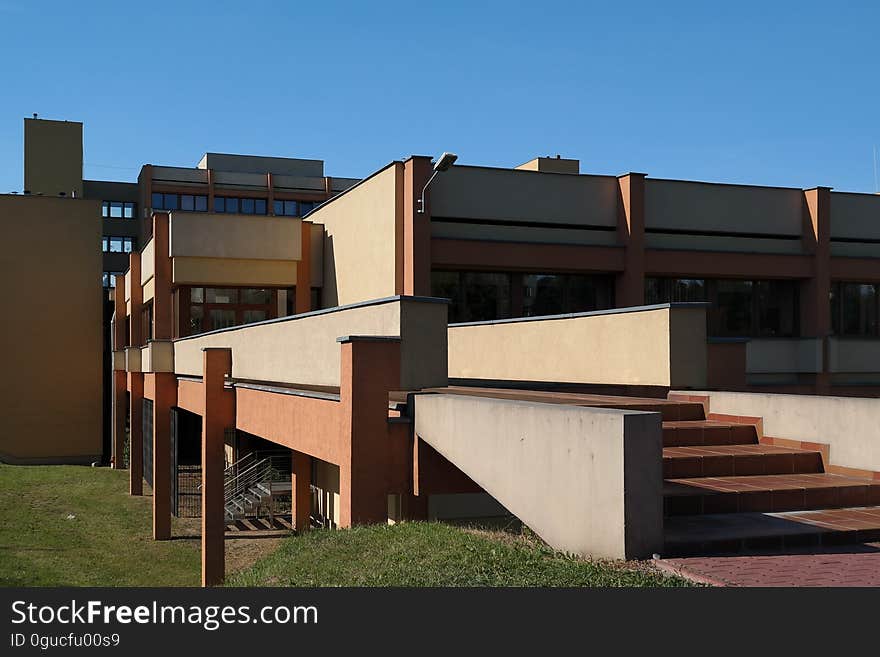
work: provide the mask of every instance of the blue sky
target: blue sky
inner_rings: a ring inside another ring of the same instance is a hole
[[[328,175],[364,176],[394,158],[454,150],[462,163],[513,166],[540,154],[580,158],[582,172],[617,174],[638,170],[659,177],[873,191],[872,146],[880,147],[880,4],[874,0],[847,3],[791,2],[483,2],[332,2],[75,2],[0,0],[0,193],[22,189],[23,117],[32,115],[85,122],[85,177],[134,180],[142,163],[194,166],[205,150],[325,159]]]

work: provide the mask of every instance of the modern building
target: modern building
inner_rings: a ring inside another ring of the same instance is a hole
[[[557,548],[603,556],[630,557],[726,541],[767,540],[766,527],[748,525],[737,539],[712,531],[713,513],[798,513],[880,505],[876,395],[880,384],[876,294],[880,280],[880,195],[661,180],[634,173],[617,176],[580,175],[575,161],[541,157],[515,169],[455,166],[434,176],[430,157],[392,162],[300,218],[181,210],[153,212],[151,238],[131,260],[116,291],[114,330],[114,453],[123,452],[126,417],[131,428],[131,492],[141,494],[144,478],[153,487],[154,537],[170,537],[177,458],[200,447],[204,583],[221,580],[223,525],[261,501],[265,487],[240,485],[241,472],[254,472],[270,448],[289,456],[293,525],[302,528],[511,511]],[[771,536],[814,540],[820,526],[786,518],[794,529]],[[850,398],[783,394],[833,392]],[[729,484],[705,476],[749,478]]]
[[[96,245],[100,237],[100,224],[94,219],[100,210],[99,203],[78,198],[53,196],[0,195],[0,291],[7,308],[0,323],[0,342],[4,350],[4,374],[0,379],[0,460],[11,463],[89,463],[102,461],[102,335],[101,322],[102,297],[107,296],[100,286],[101,258]],[[40,253],[36,264],[34,252]]]

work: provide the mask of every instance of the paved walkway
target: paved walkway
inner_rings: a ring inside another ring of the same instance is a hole
[[[718,586],[745,586],[790,587],[810,586],[827,587],[851,587],[880,586],[880,542],[843,546],[800,553],[791,550],[785,554],[763,553],[741,555],[663,559],[653,562],[664,571],[680,574],[693,580]]]

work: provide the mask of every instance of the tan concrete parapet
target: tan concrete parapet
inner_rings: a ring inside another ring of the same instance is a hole
[[[555,549],[580,555],[607,558],[645,558],[663,549],[662,473],[662,431],[660,414],[504,400],[482,397],[441,394],[419,394],[414,396],[415,433],[471,478]]]
[[[125,371],[126,367],[125,350],[117,350],[112,352],[112,369],[116,371]]]
[[[451,378],[475,380],[655,386],[704,387],[707,373],[705,310],[704,304],[665,304],[594,312],[449,325],[449,374]]]
[[[167,372],[174,372],[174,357],[173,342],[169,340],[150,340],[148,344],[141,349],[141,368],[144,373]]]
[[[127,372],[142,372],[142,356],[140,347],[125,347],[125,368]]]

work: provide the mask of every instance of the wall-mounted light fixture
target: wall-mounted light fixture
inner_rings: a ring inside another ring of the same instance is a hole
[[[425,210],[425,193],[428,187],[439,172],[448,170],[454,163],[457,159],[457,155],[449,152],[443,152],[441,156],[436,160],[433,166],[433,173],[423,188],[420,197],[417,212],[423,214]]]

